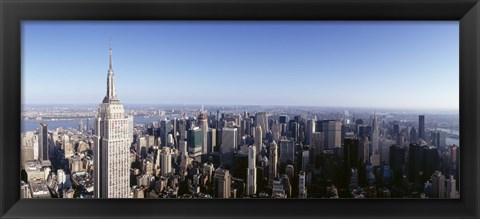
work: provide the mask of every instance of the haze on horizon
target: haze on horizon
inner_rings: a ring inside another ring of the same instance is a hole
[[[444,22],[289,22],[272,21],[252,22],[174,21],[152,22],[97,22],[23,21],[22,26],[22,96],[24,104],[81,104],[100,103],[105,94],[108,63],[109,37],[113,42],[113,67],[115,72],[118,96],[124,104],[252,105],[280,105],[338,107],[459,110],[459,23],[452,21]]]

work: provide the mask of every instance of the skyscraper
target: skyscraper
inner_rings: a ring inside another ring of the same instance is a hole
[[[412,144],[416,144],[418,142],[418,138],[417,133],[414,127],[412,127],[410,131],[410,143]]]
[[[172,172],[172,158],[171,151],[170,147],[164,147],[161,151],[160,157],[161,163],[160,167],[161,169],[161,174],[162,176],[166,176]]]
[[[376,116],[374,115],[372,126],[373,130],[371,142],[372,146],[372,150],[371,153],[374,154],[379,154],[379,132],[377,120]]]
[[[322,154],[324,149],[324,136],[322,132],[314,132],[312,135],[312,140],[311,145],[313,145],[315,149],[315,154],[316,156]]]
[[[131,140],[129,136],[128,123],[129,118],[125,117],[124,109],[117,96],[116,92],[114,72],[112,66],[112,49],[110,45],[110,56],[108,73],[107,78],[107,93],[98,109],[98,114],[95,121],[95,127],[96,143],[94,153],[94,184],[94,196],[98,198],[129,198],[130,194],[130,174],[129,151]]]
[[[262,146],[262,135],[263,137],[262,131],[262,127],[258,125],[257,125],[255,129],[255,140],[256,152],[259,153],[261,152]]]
[[[315,131],[315,121],[313,120],[308,120],[307,123],[305,134],[305,144],[310,145],[312,141],[313,135],[313,134]]]
[[[425,116],[423,115],[419,115],[419,123],[418,138],[425,140]]]
[[[269,160],[268,158],[269,164],[269,171],[268,184],[271,189],[273,185],[273,182],[277,176],[278,172],[278,156],[277,145],[275,141],[274,141],[270,144],[269,153]]]
[[[208,131],[208,124],[207,117],[206,113],[202,110],[198,117],[198,126],[200,127],[202,135],[202,141],[201,139],[202,148],[202,154],[207,154],[208,152],[208,143],[207,139]],[[203,110],[203,107],[202,108]]]
[[[324,139],[324,148],[327,149],[332,149],[337,147],[341,147],[341,121],[333,120],[326,120],[322,122],[323,127]]]
[[[279,143],[279,159],[281,168],[282,168],[290,162],[293,163],[295,163],[295,143],[294,139],[286,140],[288,139],[281,139]]]
[[[210,128],[207,135],[207,151],[208,153],[212,153],[217,146],[216,139],[217,139],[216,134],[217,134],[217,130],[214,128]]]
[[[50,162],[49,158],[50,152],[50,148],[48,142],[48,131],[47,124],[43,123],[40,123],[40,127],[38,136],[38,140],[39,154],[38,159],[42,164],[42,166],[50,166]]]
[[[256,147],[254,146],[249,146],[248,159],[247,179],[247,195],[250,196],[255,195],[256,193],[256,177],[257,179],[256,172]]]
[[[214,183],[216,195],[217,198],[230,198],[231,194],[231,176],[228,170],[227,170],[219,168],[215,171],[214,178]]]
[[[255,118],[256,126],[260,126],[262,130],[262,139],[266,137],[266,133],[267,133],[269,129],[268,128],[268,116],[266,112],[258,112],[255,114]]]
[[[455,180],[453,175],[450,175],[450,178],[446,180],[446,198],[457,198],[456,184],[456,180]]]
[[[203,132],[202,131],[199,127],[194,127],[194,128],[187,131],[187,133],[188,151],[190,156],[198,161],[200,161],[203,150],[202,145],[202,136]]]
[[[446,183],[445,176],[439,171],[435,171],[433,175],[431,176],[432,184],[432,198],[445,198],[445,191],[446,193],[445,184]]]
[[[224,164],[231,165],[233,161],[233,153],[236,148],[238,143],[237,134],[237,128],[223,128],[222,131],[222,142],[221,146],[222,162]]]

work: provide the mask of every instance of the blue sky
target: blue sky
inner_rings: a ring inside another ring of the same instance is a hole
[[[113,44],[113,67],[116,75],[117,93],[122,103],[183,104],[227,104],[334,106],[385,108],[436,109],[459,109],[459,27],[457,21],[427,22],[361,22],[289,21],[238,22],[188,21],[133,22],[23,21],[22,26],[22,86],[23,104],[69,104],[100,103],[105,95],[110,36]]]

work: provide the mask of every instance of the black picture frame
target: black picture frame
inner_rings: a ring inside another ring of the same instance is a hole
[[[479,102],[480,68],[479,64],[480,52],[480,6],[477,0],[291,0],[178,0],[142,0],[138,1],[76,0],[0,0],[1,31],[0,92],[0,217],[5,218],[148,218],[182,218],[199,217],[246,218],[255,217],[284,218],[289,217],[322,218],[480,218],[479,191],[479,170],[480,164],[479,135],[480,113]],[[84,200],[48,200],[20,199],[20,177],[18,167],[20,156],[21,71],[21,28],[20,24],[22,20],[423,20],[458,20],[460,24],[460,141],[462,146],[461,155],[460,200],[378,199],[365,199],[361,200],[349,199],[277,200],[237,199],[233,200],[213,199],[138,200],[134,199]]]

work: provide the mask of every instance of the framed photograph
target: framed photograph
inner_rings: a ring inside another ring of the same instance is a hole
[[[134,1],[81,1],[2,1],[1,118],[0,128],[1,170],[1,215],[6,218],[105,217],[143,218],[148,217],[303,217],[328,218],[391,217],[478,218],[479,214],[478,108],[480,7],[477,1],[261,1]]]

